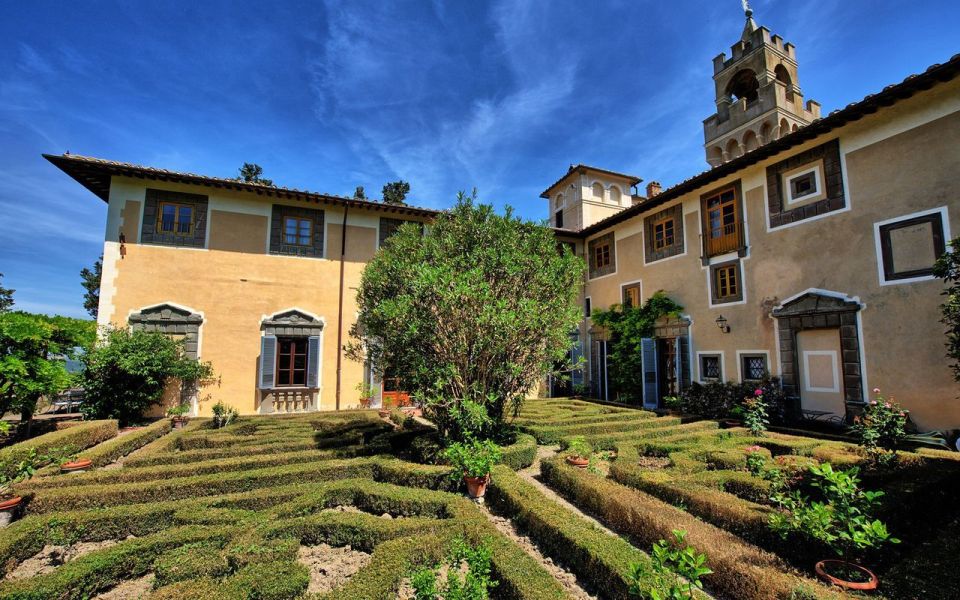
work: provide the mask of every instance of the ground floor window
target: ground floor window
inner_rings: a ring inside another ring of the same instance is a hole
[[[306,337],[278,337],[277,342],[278,346],[276,372],[278,386],[305,386],[307,381],[307,363],[308,353]]]
[[[719,354],[700,354],[700,377],[702,381],[716,381],[721,380],[722,376],[721,357]]]
[[[768,375],[767,357],[761,354],[745,354],[741,356],[741,372],[743,381],[761,381]]]

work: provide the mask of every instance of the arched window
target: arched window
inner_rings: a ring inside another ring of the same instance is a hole
[[[717,146],[714,146],[708,149],[707,155],[708,157],[708,162],[712,165],[719,164],[723,162],[723,151],[721,147]]]
[[[780,121],[780,131],[779,136],[782,137],[790,133],[790,129],[788,121],[785,118]]]
[[[602,201],[604,197],[604,189],[602,183],[593,183],[592,190],[594,198],[599,201]]]
[[[727,87],[727,96],[735,100],[746,98],[748,103],[755,101],[758,97],[758,93],[759,83],[755,74],[751,69],[744,69],[737,72],[730,81]]]
[[[621,201],[621,192],[618,186],[614,185],[609,188],[610,194],[610,198],[611,202],[619,205]]]
[[[564,198],[563,194],[558,194],[555,199],[555,209],[559,209],[563,208]]]
[[[727,159],[730,160],[740,156],[740,148],[739,144],[736,139],[730,139],[726,145],[726,149]]]
[[[797,124],[796,123],[792,125],[791,132],[795,132],[798,131],[799,128]]]
[[[756,134],[751,130],[749,130],[744,134],[742,144],[745,152],[749,152],[759,147],[759,143]]]
[[[788,100],[793,100],[793,86],[792,79],[786,67],[782,64],[778,64],[775,68],[774,71],[776,79],[781,82],[786,86],[786,96]]]

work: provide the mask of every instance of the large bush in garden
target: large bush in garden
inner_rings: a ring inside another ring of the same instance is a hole
[[[559,245],[550,229],[515,218],[509,208],[504,216],[495,214],[493,208],[461,193],[455,208],[439,216],[424,234],[418,225],[402,225],[365,269],[358,293],[359,315],[346,350],[354,360],[369,360],[378,369],[388,368],[401,377],[405,388],[413,394],[446,438],[490,437],[498,433],[507,414],[518,411],[526,392],[536,386],[571,347],[569,335],[581,319],[578,298],[585,266],[566,246]]]
[[[956,380],[960,382],[960,238],[955,238],[950,243],[949,251],[944,253],[936,263],[934,267],[934,274],[945,281],[946,287],[943,292],[946,299],[941,307],[943,316],[942,321],[947,327],[946,333],[947,339],[947,356],[954,362],[951,366]]]
[[[78,348],[88,347],[95,338],[95,326],[93,322],[58,316],[49,316],[16,311],[12,312],[0,312],[0,416],[11,410],[20,412],[25,421],[31,418],[41,397],[52,397],[71,385],[73,379],[65,367],[65,358],[74,357]]]
[[[117,418],[123,426],[140,418],[148,408],[160,402],[168,382],[175,381],[182,383],[182,389],[190,389],[209,382],[214,374],[210,363],[200,362],[186,356],[182,342],[156,332],[135,331],[125,328],[109,329],[99,344],[84,357],[85,369],[82,376],[85,399],[82,409],[86,418]]]
[[[610,335],[608,360],[609,368],[609,376],[616,391],[630,399],[641,399],[643,392],[643,371],[641,359],[641,339],[652,337],[656,321],[663,317],[678,317],[682,307],[671,299],[662,291],[656,291],[642,306],[614,305],[608,310],[594,310],[591,317],[594,324],[607,329]]]

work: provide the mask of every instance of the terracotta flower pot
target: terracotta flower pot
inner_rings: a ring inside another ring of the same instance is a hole
[[[188,421],[187,417],[173,417],[171,420],[172,424],[175,429],[181,429],[185,426]]]
[[[92,461],[89,459],[78,459],[78,460],[69,462],[62,464],[60,468],[62,473],[79,473],[88,470],[92,465]]]
[[[566,457],[567,463],[574,466],[578,468],[586,468],[589,464],[589,459],[571,455]]]
[[[0,500],[0,512],[10,511],[14,510],[20,506],[22,502],[22,497],[18,496],[13,497]]]
[[[382,418],[388,418],[392,412],[388,409],[382,409],[378,411],[379,416]]]
[[[472,477],[464,475],[464,479],[467,485],[468,495],[472,498],[481,498],[485,495],[486,488],[490,480],[490,476],[488,475],[481,477]]]
[[[822,579],[834,585],[836,585],[844,589],[865,591],[874,590],[878,587],[878,577],[870,570],[860,565],[841,560],[833,559],[828,559],[816,563],[815,568],[816,574]],[[859,582],[847,581],[827,572],[832,567],[842,567],[848,569],[852,569],[861,572],[867,580]]]
[[[725,419],[721,421],[721,427],[725,429],[733,428],[742,426],[742,422],[738,420],[734,419]]]

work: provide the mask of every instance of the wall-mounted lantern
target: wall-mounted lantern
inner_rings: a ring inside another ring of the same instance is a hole
[[[731,329],[728,324],[727,319],[720,315],[715,321],[719,329],[724,333],[729,333]]]

